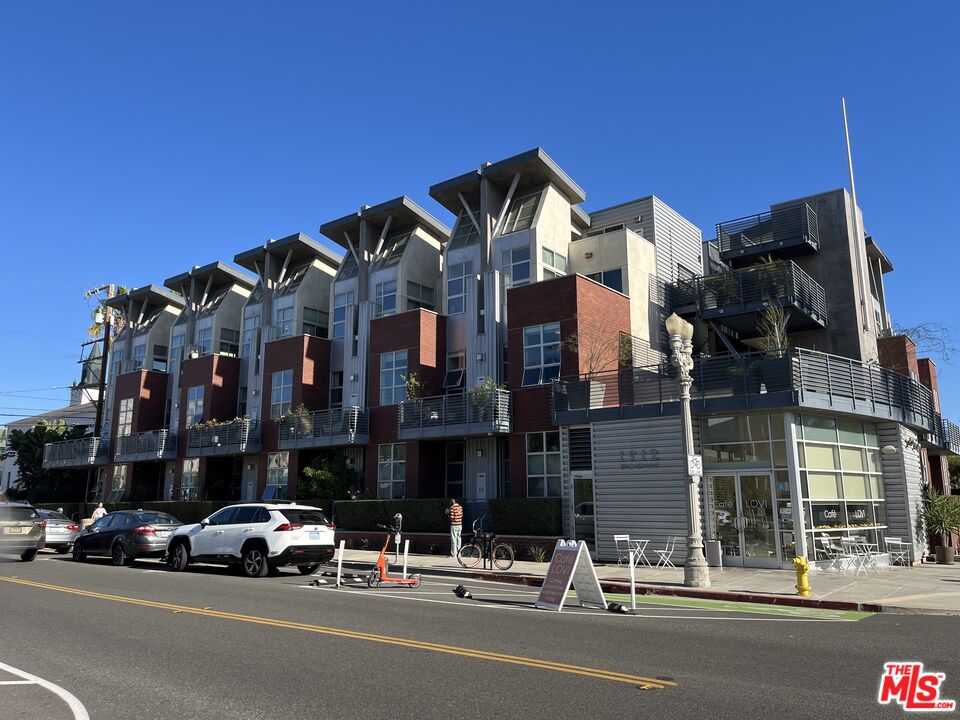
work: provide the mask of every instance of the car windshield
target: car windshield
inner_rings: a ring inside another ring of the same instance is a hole
[[[136,514],[142,522],[149,524],[182,524],[179,520],[168,514],[160,512],[141,512]]]
[[[280,512],[289,522],[307,525],[327,525],[328,521],[322,511],[310,509],[284,509]]]
[[[5,507],[0,507],[0,520],[11,521],[33,520],[39,517],[38,513],[34,508],[26,506],[7,506]]]

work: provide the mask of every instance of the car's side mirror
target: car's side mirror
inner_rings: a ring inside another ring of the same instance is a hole
[[[209,519],[209,518],[205,519],[200,522],[201,527],[205,528],[212,524]]]

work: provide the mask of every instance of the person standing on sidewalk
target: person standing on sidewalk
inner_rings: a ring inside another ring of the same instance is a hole
[[[450,505],[445,511],[450,523],[450,527],[451,557],[456,557],[461,547],[461,536],[463,513],[463,508],[457,503],[456,499],[451,498]]]
[[[92,520],[95,521],[106,515],[107,511],[104,507],[103,502],[99,502],[97,507],[92,514]]]

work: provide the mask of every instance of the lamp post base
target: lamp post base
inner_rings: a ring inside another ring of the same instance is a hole
[[[688,587],[701,588],[707,588],[711,585],[708,566],[701,552],[699,557],[691,556],[686,559],[684,567],[684,585]]]

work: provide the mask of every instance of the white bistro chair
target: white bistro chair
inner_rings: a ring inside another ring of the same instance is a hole
[[[632,548],[630,544],[630,538],[628,534],[615,534],[613,537],[618,557],[617,565],[621,565],[629,562],[629,554]]]
[[[910,543],[906,542],[901,537],[886,537],[884,540],[885,547],[890,556],[890,562],[891,566],[895,564],[912,565],[912,548]]]
[[[659,557],[656,566],[657,568],[664,567],[676,568],[676,567],[671,558],[677,542],[677,537],[670,537],[663,550],[655,549],[653,550]]]

